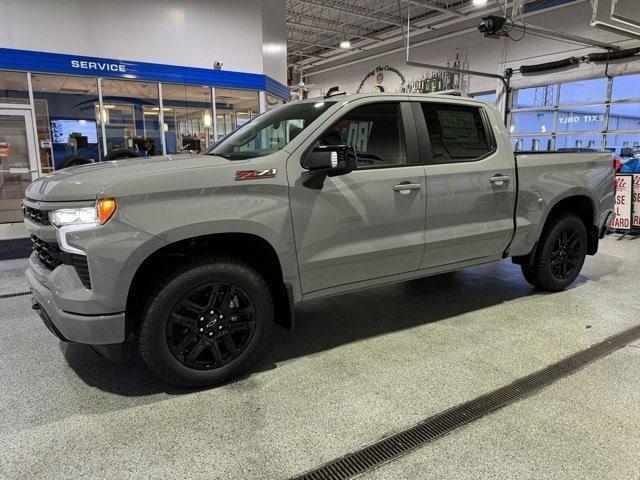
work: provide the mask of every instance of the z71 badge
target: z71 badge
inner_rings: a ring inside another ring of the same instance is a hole
[[[273,169],[251,170],[244,170],[236,171],[235,176],[235,181],[251,180],[262,179],[274,178],[277,173],[277,169]]]

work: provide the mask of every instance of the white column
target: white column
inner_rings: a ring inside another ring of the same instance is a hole
[[[163,95],[162,90],[162,84],[158,82],[158,88],[159,110],[159,122],[161,141],[162,155],[166,155],[166,143],[164,127],[165,123],[164,122]]]
[[[38,176],[42,175],[42,168],[41,163],[38,133],[34,99],[32,87],[32,81],[31,74],[29,71],[27,74],[28,94],[32,117],[32,129],[33,129],[36,146],[35,150],[35,156],[37,164],[35,170]],[[29,170],[34,170],[32,164]],[[53,167],[53,154],[51,160]],[[33,177],[33,172],[32,173],[32,179]]]
[[[102,90],[102,78],[98,77],[97,79],[97,83],[99,106],[99,119],[101,128],[103,152],[102,156],[103,160],[107,152],[107,144],[105,123],[106,115],[106,111],[104,107],[103,101]]]
[[[216,92],[215,87],[211,87],[212,110],[212,118],[213,126],[212,124],[213,132],[213,143],[216,143],[218,138],[217,114],[216,103]]]
[[[265,112],[266,110],[266,92],[264,91],[259,91],[259,113],[261,114]]]

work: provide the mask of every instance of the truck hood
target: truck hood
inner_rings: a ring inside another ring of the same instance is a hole
[[[26,190],[26,198],[37,201],[71,201],[94,200],[99,192],[108,184],[116,180],[125,178],[129,179],[141,176],[198,168],[229,165],[230,161],[219,156],[205,155],[182,154],[158,157],[125,159],[78,166],[65,169],[48,176],[39,178],[28,186]]]

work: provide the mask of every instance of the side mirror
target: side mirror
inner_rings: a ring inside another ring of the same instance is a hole
[[[634,152],[633,148],[629,147],[622,147],[620,153],[620,157],[626,158],[628,157],[632,157],[634,156]]]
[[[356,163],[357,157],[356,150],[353,146],[339,145],[337,146],[318,146],[308,153],[304,163],[312,176],[327,176],[332,177],[349,173],[356,168]]]

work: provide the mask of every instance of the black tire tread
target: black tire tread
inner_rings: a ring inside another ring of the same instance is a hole
[[[546,259],[549,254],[548,250],[553,247],[551,239],[554,237],[556,231],[568,223],[573,223],[581,232],[584,247],[586,248],[587,236],[587,231],[581,218],[575,214],[568,212],[560,212],[549,218],[544,228],[539,241],[535,256],[535,260],[531,266],[522,265],[522,271],[526,280],[540,290],[552,292],[557,292],[566,289],[575,279],[581,270],[584,260],[580,264],[574,277],[569,280],[560,280],[554,277],[550,272],[546,263]]]
[[[533,286],[536,286],[538,281],[537,278],[537,269],[535,263],[531,265],[525,264],[523,263],[521,266],[521,270],[524,277],[527,282]]]
[[[141,354],[145,363],[152,372],[163,381],[181,388],[190,388],[214,385],[234,376],[241,370],[248,368],[255,360],[261,350],[266,346],[273,321],[273,302],[270,288],[262,276],[253,268],[246,263],[232,256],[220,254],[212,254],[195,258],[190,258],[174,267],[158,280],[151,292],[148,296],[141,311],[140,320],[137,324],[136,336]],[[153,322],[146,319],[154,303],[166,301],[174,288],[184,281],[185,275],[196,275],[213,264],[217,266],[236,271],[256,283],[261,291],[269,301],[270,311],[266,312],[266,318],[271,319],[266,334],[262,335],[257,347],[248,359],[223,378],[214,382],[201,382],[185,381],[181,378],[177,377],[159,356],[153,347],[145,341],[150,335],[150,329],[156,328]]]

